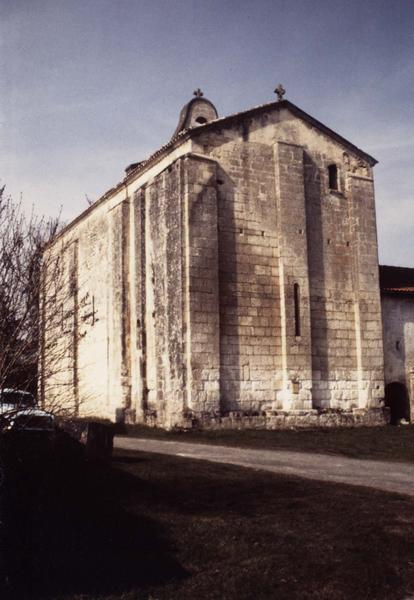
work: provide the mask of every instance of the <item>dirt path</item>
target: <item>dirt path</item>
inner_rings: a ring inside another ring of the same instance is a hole
[[[360,460],[339,456],[294,452],[279,450],[259,450],[231,447],[137,438],[116,437],[114,441],[115,448],[174,455],[182,457],[236,465],[251,468],[318,480],[344,483],[354,485],[366,486],[393,492],[414,496],[414,465],[405,463],[364,460]]]

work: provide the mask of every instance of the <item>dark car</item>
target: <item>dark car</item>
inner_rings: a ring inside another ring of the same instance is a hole
[[[27,433],[52,433],[56,430],[55,418],[52,414],[37,408],[27,408],[29,409],[18,410],[9,416],[4,418],[6,422],[3,427],[3,431],[15,431],[13,432],[23,431]]]
[[[29,392],[11,388],[4,388],[0,390],[0,415],[15,411],[21,409],[25,409],[36,406],[36,398]]]
[[[0,461],[10,466],[24,463],[28,464],[43,459],[52,453],[54,448],[56,429],[55,416],[37,407],[35,397],[28,392],[14,389],[1,389],[0,394]]]
[[[37,407],[35,397],[29,392],[21,390],[8,388],[0,390],[0,432],[11,431],[42,432],[49,433],[55,431],[55,420],[53,415]]]

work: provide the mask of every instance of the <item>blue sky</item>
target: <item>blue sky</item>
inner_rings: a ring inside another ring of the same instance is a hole
[[[62,206],[62,217],[69,221],[87,207],[86,197],[94,200],[120,180],[127,164],[143,159],[169,139],[177,123],[179,111],[198,86],[216,105],[221,116],[272,100],[276,83],[283,82],[288,99],[381,161],[375,169],[380,262],[414,267],[414,14],[414,0],[196,0],[0,0],[1,17],[0,60],[1,106],[1,180],[14,197],[21,197],[28,208],[33,205],[39,214],[56,215]]]

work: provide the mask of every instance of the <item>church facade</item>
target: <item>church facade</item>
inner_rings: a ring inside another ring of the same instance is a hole
[[[40,394],[45,407],[58,403],[74,407],[77,414],[162,426],[252,426],[275,427],[292,424],[365,423],[381,422],[384,391],[383,332],[381,314],[373,172],[376,160],[282,97],[277,101],[220,119],[213,104],[199,92],[182,110],[174,137],[145,161],[128,166],[124,179],[66,227],[46,253],[45,265],[60,262],[64,293],[53,304],[57,316],[51,316],[48,302],[44,302]],[[50,349],[61,348],[57,361]]]

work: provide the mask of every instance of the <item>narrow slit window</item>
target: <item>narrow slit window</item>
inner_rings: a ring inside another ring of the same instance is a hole
[[[332,190],[338,190],[338,169],[336,164],[332,164],[328,166],[329,187]]]
[[[295,282],[293,292],[294,290],[294,308],[295,330],[295,336],[298,337],[301,335],[300,312],[300,287],[298,283],[296,283]]]

